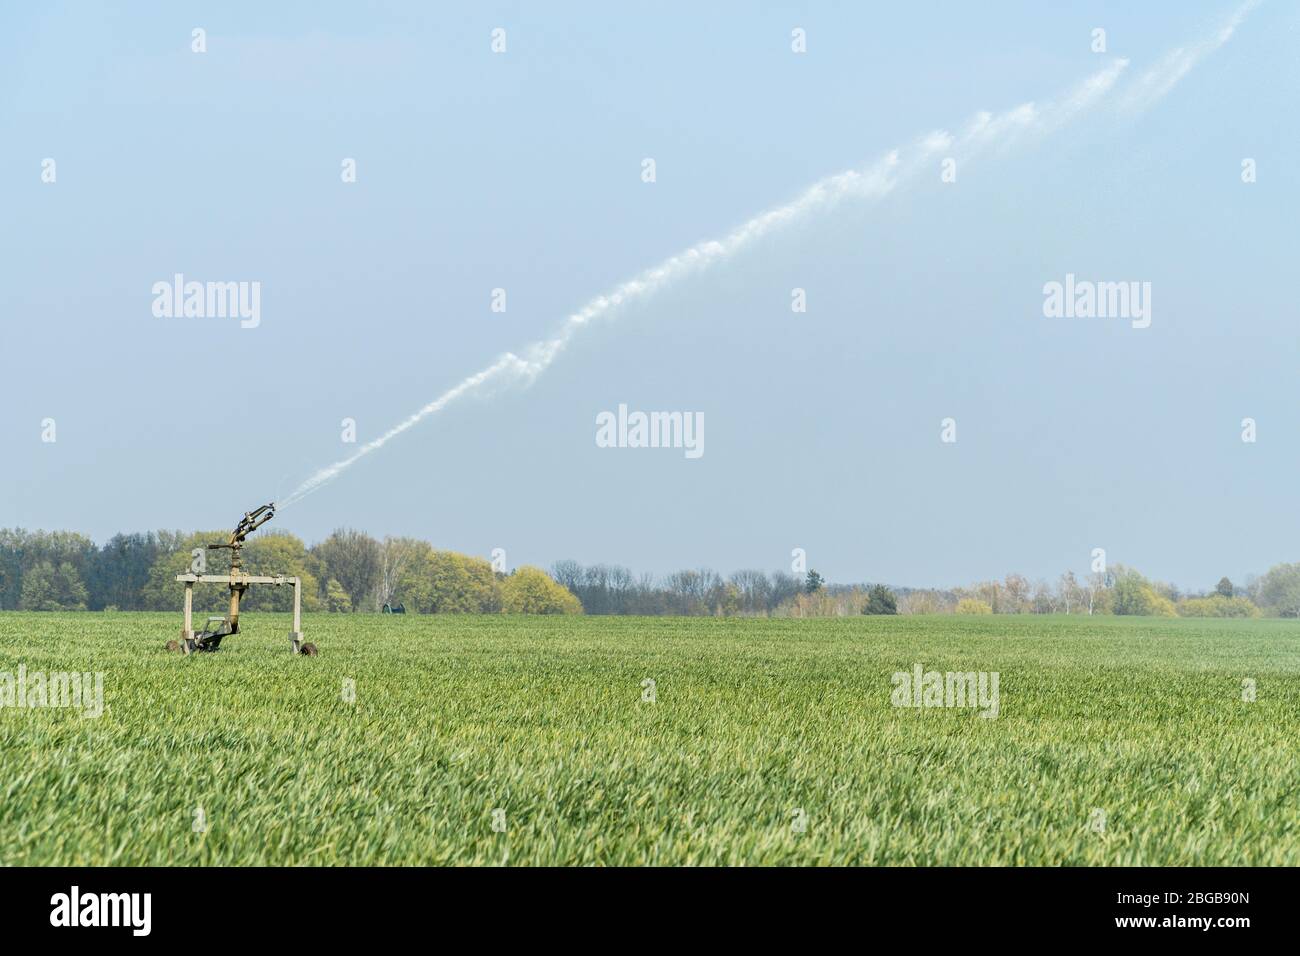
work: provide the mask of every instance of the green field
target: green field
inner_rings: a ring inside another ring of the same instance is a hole
[[[0,672],[103,671],[105,713],[96,719],[73,709],[4,707],[0,712],[0,864],[1300,864],[1300,622],[1059,617],[914,617],[805,620],[308,616],[304,631],[322,650],[315,660],[287,653],[288,617],[253,613],[219,653],[184,658],[161,649],[180,627],[178,614],[0,614]],[[999,672],[1000,714],[987,720],[971,709],[892,707],[890,676],[919,662],[930,670]],[[1242,700],[1245,678],[1255,681],[1257,700]],[[643,701],[645,679],[654,680],[655,702]],[[493,831],[495,808],[504,810],[504,832]]]

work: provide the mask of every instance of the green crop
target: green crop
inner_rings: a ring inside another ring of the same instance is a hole
[[[820,620],[463,616],[308,615],[303,631],[322,651],[315,660],[289,655],[287,616],[251,613],[218,653],[185,658],[162,650],[179,629],[179,615],[0,613],[0,673],[102,672],[104,710],[7,705],[0,710],[0,864],[1300,864],[1300,622],[1038,617],[890,617]],[[891,677],[921,664],[925,670],[998,673],[1000,700],[996,719],[969,707],[900,708],[891,704]]]

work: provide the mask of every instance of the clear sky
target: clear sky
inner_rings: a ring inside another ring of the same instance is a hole
[[[315,541],[339,525],[420,537],[471,554],[506,548],[509,564],[610,561],[657,573],[688,566],[787,568],[795,546],[830,580],[948,586],[1016,571],[1034,577],[1086,570],[1091,549],[1191,589],[1299,558],[1296,264],[1300,7],[1265,2],[1185,72],[1167,58],[1212,39],[1241,5],[1092,3],[453,4],[172,3],[6,5],[0,13],[0,314],[4,318],[0,410],[0,525],[83,530],[100,540],[119,530],[221,527],[354,451],[501,355],[553,335],[576,308],[672,255],[794,199],[819,178],[869,165],[936,129],[960,137],[975,113],[1054,103],[1122,57],[1130,62],[1111,91],[1064,122],[958,159],[956,182],[941,182],[942,151],[884,197],[821,208],[585,327],[536,381],[474,394],[417,424],[278,516],[275,524]],[[1071,273],[1084,280],[1151,282],[1151,323],[1043,316],[1043,286]],[[619,407],[703,413],[706,452],[596,447],[596,415]],[[192,280],[260,282],[260,321],[154,316],[152,286],[179,273]],[[1134,109],[1144,74],[1161,67],[1173,82]],[[356,419],[358,445],[342,442],[342,419]],[[941,442],[941,419],[955,418],[957,442]],[[806,290],[807,312],[791,311],[791,289]],[[807,53],[791,51],[793,29],[806,30]],[[1257,442],[1241,441],[1245,417],[1257,420]],[[342,182],[343,159],[356,159],[357,182]],[[206,30],[206,53],[191,51],[193,29]],[[506,289],[506,312],[491,311],[494,288]],[[1257,182],[1241,181],[1245,158],[1256,160]],[[491,51],[493,29],[505,29],[506,52]],[[643,159],[655,159],[656,182],[643,182]]]

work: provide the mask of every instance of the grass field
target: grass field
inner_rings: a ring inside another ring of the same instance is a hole
[[[0,864],[1300,864],[1300,622],[1008,617],[793,620],[308,616],[304,632],[322,651],[316,660],[289,655],[287,617],[251,614],[218,654],[184,658],[161,649],[180,627],[178,614],[0,614],[0,672],[103,671],[104,713],[96,719],[74,709],[0,708]],[[999,672],[1000,707],[996,720],[959,708],[908,709],[891,706],[891,675],[919,663],[929,670]],[[1256,701],[1242,700],[1246,678],[1256,681]]]

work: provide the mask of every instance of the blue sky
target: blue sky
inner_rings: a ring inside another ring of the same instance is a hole
[[[1016,571],[1038,578],[1086,568],[1092,548],[1188,588],[1300,558],[1300,515],[1292,505],[1300,424],[1296,388],[1297,8],[1266,2],[1145,111],[1121,108],[1135,81],[1172,51],[1216,34],[1238,4],[1075,4],[673,4],[610,10],[594,4],[407,5],[322,9],[315,4],[22,5],[0,12],[0,175],[5,374],[0,378],[0,526],[77,528],[101,539],[118,530],[219,527],[356,449],[339,440],[345,417],[365,443],[503,353],[545,338],[588,300],[698,241],[719,237],[827,175],[863,166],[937,128],[959,134],[974,113],[1050,102],[1121,56],[1130,61],[1113,92],[1057,130],[984,152],[944,184],[935,165],[877,202],[843,201],[586,328],[534,384],[470,397],[412,428],[276,518],[310,541],[341,525],[419,537],[474,554],[505,547],[510,564],[608,560],[655,573],[686,566],[786,568],[795,546],[830,580],[944,586]],[[1152,324],[1044,317],[1042,286],[1066,276],[1153,284]],[[596,447],[595,417],[618,407],[703,412],[707,453]],[[261,282],[261,323],[153,316],[151,286],[179,272],[194,280]],[[807,30],[807,54],[791,53],[792,28]],[[944,417],[957,419],[957,443],[939,441]],[[1242,418],[1257,419],[1258,441],[1241,442]],[[507,290],[506,313],[489,310],[492,288]],[[792,288],[806,289],[808,312],[791,312]],[[206,29],[207,53],[190,52],[193,28]],[[1258,182],[1241,182],[1242,158],[1257,161]],[[343,158],[357,160],[357,183],[340,181]],[[42,159],[57,161],[57,182],[41,183]],[[1106,29],[1107,53],[1091,50],[1093,28]],[[489,49],[495,27],[506,29],[506,53]],[[641,181],[643,158],[656,160],[656,182]],[[41,441],[44,419],[56,421],[57,442]]]

